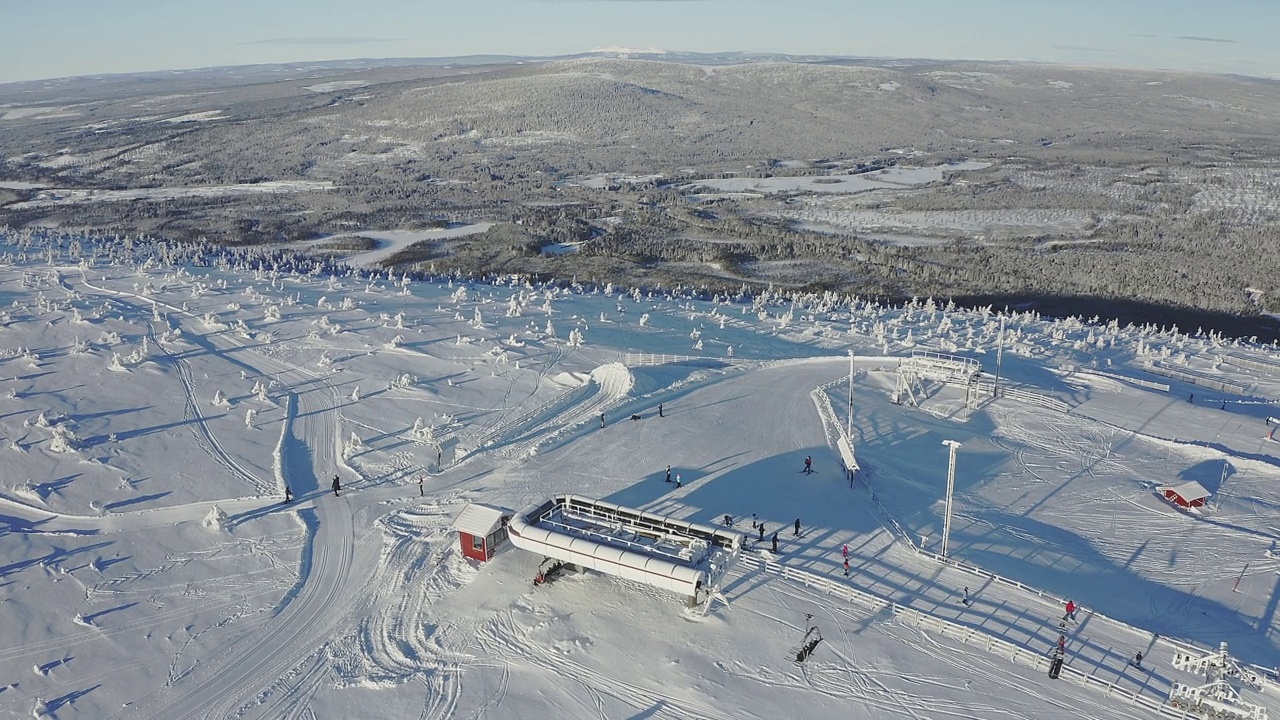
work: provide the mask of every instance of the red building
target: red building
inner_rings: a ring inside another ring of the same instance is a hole
[[[1189,481],[1175,486],[1161,486],[1156,489],[1169,501],[1181,507],[1203,507],[1210,495],[1209,491],[1197,482]]]
[[[508,509],[475,503],[467,505],[454,521],[453,526],[458,533],[461,551],[464,556],[482,563],[492,558],[494,554],[507,540],[507,523],[514,513]]]

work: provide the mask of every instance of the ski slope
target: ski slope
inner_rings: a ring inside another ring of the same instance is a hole
[[[1169,665],[1174,651],[1226,642],[1242,662],[1275,667],[1280,596],[1280,444],[1263,439],[1280,389],[1276,349],[1145,328],[1125,329],[1007,314],[1002,375],[1006,392],[966,414],[957,388],[921,387],[919,406],[893,404],[895,359],[920,349],[974,357],[993,373],[1001,317],[922,303],[891,309],[833,296],[694,299],[682,293],[531,286],[515,278],[471,286],[444,278],[411,281],[254,257],[59,236],[8,235],[0,270],[0,434],[7,471],[0,483],[0,718],[596,717],[601,718],[1156,718],[1172,684],[1195,679]],[[569,492],[711,525],[728,515],[753,539],[705,616],[667,592],[594,573],[572,573],[546,586],[531,584],[541,558],[510,548],[481,568],[462,558],[449,522],[469,501],[521,508]],[[1177,511],[1150,488],[1192,478],[1215,493],[1208,512]],[[1249,387],[1249,395],[1228,395],[1144,372],[1152,359]],[[942,440],[960,441],[949,558],[939,556],[947,456]],[[849,425],[860,470],[851,486],[834,443]],[[825,638],[805,664],[793,662],[809,614]],[[1044,674],[1061,633],[1067,651],[1061,680]],[[705,358],[627,365],[628,352]],[[1280,713],[1275,683],[1248,698]],[[1082,606],[1076,622],[1059,629],[1067,597]],[[852,398],[846,380],[850,350],[860,355]],[[663,482],[668,464],[682,483]],[[1144,670],[1127,662],[1142,650]]]

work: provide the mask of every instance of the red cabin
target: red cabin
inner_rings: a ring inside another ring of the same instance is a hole
[[[1203,507],[1210,495],[1209,491],[1197,482],[1189,481],[1175,486],[1161,486],[1156,489],[1169,501],[1181,507],[1191,508],[1196,507]]]
[[[467,505],[454,521],[453,526],[458,532],[461,552],[464,556],[482,563],[492,558],[494,554],[507,540],[507,524],[513,514],[512,510],[475,503]]]

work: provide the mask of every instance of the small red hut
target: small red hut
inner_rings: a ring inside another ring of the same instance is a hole
[[[514,512],[504,508],[475,503],[467,505],[454,521],[453,526],[458,533],[462,555],[482,563],[492,558],[494,554],[507,540],[507,525]]]
[[[1204,506],[1210,495],[1209,491],[1197,482],[1189,481],[1178,485],[1166,486],[1160,486],[1156,489],[1163,494],[1166,499],[1181,507],[1191,508]]]

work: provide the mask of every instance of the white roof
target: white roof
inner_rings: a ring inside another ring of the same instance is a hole
[[[499,526],[503,517],[512,515],[513,511],[504,508],[476,503],[467,505],[455,519],[453,525],[456,530],[475,536],[486,536]]]
[[[1186,501],[1189,502],[1209,497],[1211,493],[1196,481],[1189,481],[1176,485],[1171,485],[1159,486],[1158,489],[1161,493],[1171,490]]]

